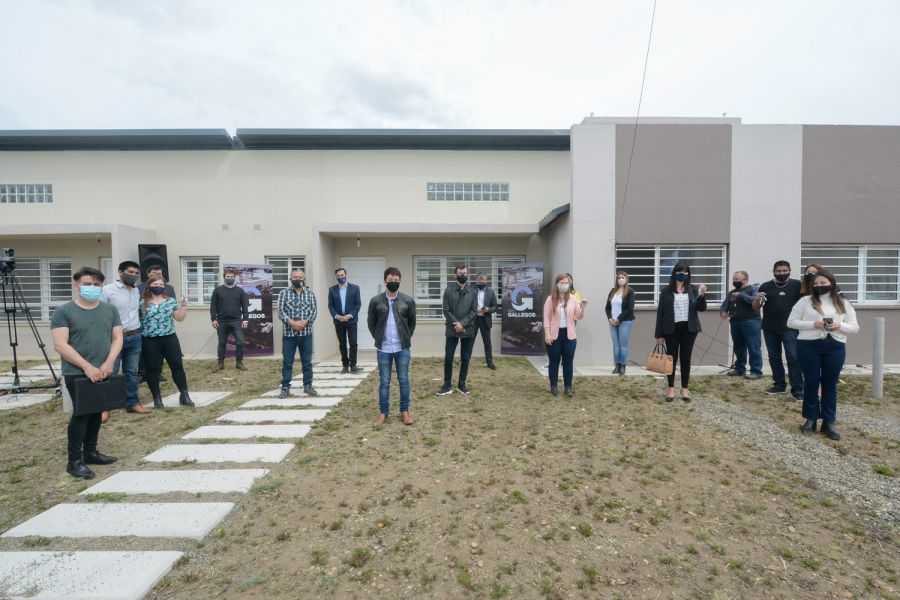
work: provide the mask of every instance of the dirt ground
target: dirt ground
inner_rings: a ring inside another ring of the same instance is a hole
[[[709,598],[898,598],[900,559],[896,523],[877,523],[840,497],[827,496],[805,479],[794,476],[767,455],[691,417],[691,404],[660,402],[662,383],[652,378],[578,379],[575,399],[549,396],[545,381],[522,359],[501,359],[494,373],[475,360],[468,381],[473,395],[435,396],[441,371],[439,359],[414,359],[411,374],[413,427],[398,422],[395,386],[391,420],[379,429],[370,425],[377,412],[377,375],[371,375],[279,464],[271,472],[246,495],[202,495],[202,500],[232,499],[238,506],[205,541],[0,539],[0,549],[181,549],[188,553],[151,593],[152,598]],[[75,495],[86,486],[64,474],[65,418],[55,402],[0,414],[0,529],[6,529],[61,501],[90,501]],[[193,411],[170,409],[148,416],[116,414],[101,435],[101,450],[120,456],[119,464],[97,470],[100,478],[122,469],[156,469],[140,458],[277,384],[277,361],[251,361],[250,373],[209,374],[212,361],[194,361],[188,367],[194,390],[234,389],[232,397]],[[718,397],[796,431],[798,404],[762,394],[763,384],[707,377],[696,381],[696,392]],[[877,440],[847,428],[839,450],[897,471],[896,440]],[[883,402],[867,400],[865,382],[848,378],[840,400],[896,421],[900,379],[889,379]],[[188,499],[169,495],[128,500]]]

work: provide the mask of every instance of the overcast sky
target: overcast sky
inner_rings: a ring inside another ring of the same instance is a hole
[[[475,1],[371,0],[357,2],[277,0],[0,0],[0,129],[113,128],[220,128],[257,127],[566,128],[589,115],[633,116],[636,111],[653,0],[585,1],[553,0]],[[900,0],[659,0],[641,114],[647,116],[739,116],[747,123],[900,124]]]

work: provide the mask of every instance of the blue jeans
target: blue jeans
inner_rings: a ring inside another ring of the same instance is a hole
[[[791,394],[802,394],[804,387],[802,370],[797,355],[797,344],[798,330],[786,329],[781,331],[764,330],[763,332],[774,382],[773,387],[782,391],[787,390],[787,384],[785,378],[785,369],[782,359],[782,345],[786,359],[790,385]]]
[[[142,348],[142,336],[138,334],[128,336],[123,338],[123,345],[120,354],[115,360],[113,368],[113,373],[118,375],[120,367],[124,362],[123,370],[126,380],[126,403],[129,408],[139,404],[138,396],[138,392],[140,377],[138,372],[140,363]]]
[[[755,375],[762,375],[761,334],[761,320],[757,319],[730,321],[731,336],[734,345],[735,361],[735,370],[741,373],[746,371],[747,360],[749,355],[750,372]]]
[[[619,322],[619,326],[610,324],[609,328],[612,340],[614,359],[615,364],[626,364],[628,359],[629,347],[629,340],[634,322],[633,320]]]
[[[307,336],[282,337],[283,349],[282,388],[291,388],[292,372],[295,353],[299,350],[300,357],[302,368],[303,383],[304,387],[312,385],[313,376],[312,359],[313,342],[312,335],[305,335]]]
[[[377,361],[380,379],[379,388],[379,404],[380,412],[385,415],[389,415],[391,374],[392,360],[395,364],[400,391],[400,412],[409,411],[410,395],[410,386],[408,372],[411,359],[410,349],[407,348],[395,353],[387,353],[377,350]]]
[[[802,368],[805,382],[802,414],[804,418],[815,420],[820,418],[833,423],[836,419],[837,387],[839,376],[845,360],[846,350],[845,344],[837,341],[829,335],[824,339],[816,340],[797,340],[798,358]],[[818,396],[820,385],[822,393],[821,400]]]
[[[551,387],[557,387],[560,362],[562,361],[564,385],[566,387],[572,387],[574,358],[577,342],[577,340],[569,340],[567,337],[567,328],[560,328],[558,336],[551,344],[546,346],[550,363],[548,373]]]

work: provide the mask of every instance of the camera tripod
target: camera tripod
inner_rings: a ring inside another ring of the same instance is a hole
[[[5,268],[0,271],[0,295],[2,295],[3,310],[6,318],[10,346],[13,358],[12,371],[13,380],[10,384],[0,386],[0,396],[25,393],[32,389],[54,389],[56,396],[61,396],[60,381],[48,355],[45,346],[30,310],[25,300],[21,284],[14,270]],[[17,353],[18,343],[18,322],[16,316],[20,311],[23,315],[30,329],[48,367],[53,380],[53,384],[41,385],[33,385],[29,382],[23,382],[19,374],[18,357]]]

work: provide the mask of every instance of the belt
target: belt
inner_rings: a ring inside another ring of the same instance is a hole
[[[124,337],[127,337],[140,334],[142,330],[140,329],[142,328],[138,328],[133,330],[128,331],[124,331],[123,334]]]

